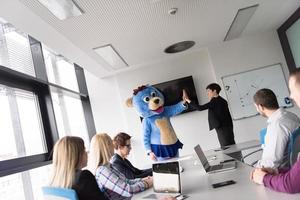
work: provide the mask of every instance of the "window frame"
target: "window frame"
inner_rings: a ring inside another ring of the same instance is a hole
[[[81,100],[84,112],[84,116],[87,127],[89,140],[96,132],[93,116],[84,75],[84,70],[78,65],[74,63],[74,68],[79,89],[79,92],[74,91],[52,83],[48,82],[45,64],[43,55],[41,42],[40,42],[29,35],[29,40],[33,62],[36,77],[25,74],[0,65],[0,84],[32,92],[36,94],[39,103],[39,107],[47,152],[45,153],[32,155],[0,161],[0,177],[22,172],[39,167],[47,165],[52,163],[52,158],[51,154],[55,143],[59,138],[53,105],[50,90],[50,86],[78,95]]]
[[[300,21],[300,7],[281,25],[277,30],[278,35],[282,48],[287,64],[288,68],[290,72],[294,71],[297,67],[292,52],[288,39],[286,32],[299,18]]]

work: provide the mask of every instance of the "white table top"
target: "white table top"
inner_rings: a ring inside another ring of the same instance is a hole
[[[215,200],[226,200],[224,199],[233,200],[263,200],[267,199],[278,200],[300,200],[300,194],[288,194],[276,192],[264,187],[264,186],[256,184],[249,180],[250,173],[252,168],[242,162],[238,162],[237,169],[211,174],[206,174],[203,168],[195,154],[189,156],[185,156],[179,159],[179,161],[184,170],[181,174],[182,189],[182,193],[189,196],[186,200],[206,200],[210,199]],[[215,152],[211,150],[204,153],[208,156],[207,157],[209,161],[215,154],[218,158],[214,160],[210,164],[218,164],[220,161],[231,158],[221,152]],[[219,182],[225,181],[228,180],[233,180],[238,183],[232,185],[221,187],[216,189],[212,188],[211,184]],[[135,200],[139,200],[144,199],[144,197],[154,193],[152,188],[147,190],[141,193],[135,194],[132,199]]]
[[[259,140],[251,140],[249,141],[240,143],[236,143],[238,144],[228,146],[229,148],[227,149],[222,151],[223,153],[228,154],[240,151],[249,149],[251,148],[260,147],[261,145]]]

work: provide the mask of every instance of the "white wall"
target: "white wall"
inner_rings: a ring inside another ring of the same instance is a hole
[[[283,64],[285,74],[288,75],[285,61],[276,32],[265,33],[258,35],[230,41],[210,46],[206,49],[159,63],[150,65],[136,70],[119,74],[112,78],[102,80],[88,78],[88,85],[91,98],[93,111],[97,126],[97,131],[106,131],[104,129],[111,131],[111,135],[115,134],[117,129],[121,129],[133,136],[132,140],[133,148],[130,159],[139,166],[143,166],[150,161],[146,158],[142,142],[142,129],[140,120],[133,108],[127,108],[124,103],[128,97],[132,96],[132,90],[143,84],[154,84],[191,75],[193,76],[198,97],[200,103],[205,103],[208,101],[206,94],[205,87],[212,82],[219,82],[221,85],[221,77],[227,75],[239,72],[280,62]],[[208,132],[207,111],[200,112],[197,111],[173,117],[171,121],[178,136],[185,145],[180,155],[188,154],[193,152],[193,146],[199,143],[205,149],[210,149],[219,146],[215,131]],[[257,139],[259,130],[266,126],[266,120],[260,116],[256,116],[250,118],[234,121],[234,126],[236,142],[241,142],[253,139]],[[290,110],[300,115],[299,109],[291,108]],[[220,94],[225,97],[224,93]]]
[[[122,113],[123,107],[122,109],[118,86],[114,77],[107,79],[100,79],[95,76],[89,72],[85,71],[86,80],[92,109],[94,119],[97,132],[106,133],[110,134],[112,136],[116,134],[117,132],[124,131],[126,124],[124,120],[125,118]]]

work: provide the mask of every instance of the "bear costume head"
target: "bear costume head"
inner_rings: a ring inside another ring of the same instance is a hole
[[[134,90],[133,97],[129,98],[127,101],[127,106],[132,107],[134,107],[140,116],[144,118],[150,117],[154,115],[158,115],[164,111],[164,97],[162,93],[159,90],[152,86],[145,86],[143,85]]]

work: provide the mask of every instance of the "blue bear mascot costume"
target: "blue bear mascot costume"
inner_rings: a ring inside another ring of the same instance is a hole
[[[151,160],[165,160],[174,157],[178,157],[178,149],[181,149],[183,145],[178,139],[170,122],[170,117],[174,116],[184,111],[187,107],[184,101],[182,101],[174,105],[168,106],[164,106],[164,97],[162,93],[157,89],[151,86],[142,86],[134,90],[133,97],[127,100],[127,106],[135,108],[138,113],[143,119],[142,123],[143,129],[143,139],[147,154],[150,155]]]

